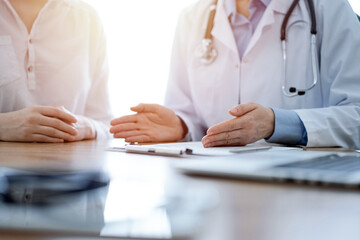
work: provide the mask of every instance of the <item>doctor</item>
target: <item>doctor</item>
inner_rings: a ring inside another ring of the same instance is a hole
[[[352,9],[346,0],[302,0],[298,1],[278,0],[219,0],[212,11],[213,0],[200,0],[182,13],[178,25],[173,50],[170,75],[165,103],[166,107],[149,104],[141,104],[131,109],[137,114],[113,119],[111,131],[115,137],[124,138],[129,142],[156,142],[186,140],[202,140],[205,147],[225,145],[244,145],[264,138],[270,142],[319,147],[341,146],[351,148],[360,148],[360,25]],[[209,57],[201,57],[201,45],[204,38],[212,39],[213,50],[208,51]]]

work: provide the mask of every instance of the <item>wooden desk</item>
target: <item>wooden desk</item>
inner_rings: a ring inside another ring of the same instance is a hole
[[[216,207],[209,213],[204,221],[204,227],[195,235],[193,239],[210,240],[237,239],[256,240],[260,239],[273,240],[295,240],[299,239],[316,240],[323,239],[330,240],[335,239],[360,240],[360,191],[328,188],[320,188],[287,184],[276,184],[215,178],[195,177],[180,175],[170,167],[171,163],[181,159],[103,151],[106,147],[121,143],[117,140],[110,141],[87,141],[75,143],[51,144],[19,143],[10,143],[0,142],[0,165],[16,167],[31,167],[68,168],[75,169],[107,167],[111,166],[119,174],[134,178],[141,177],[149,179],[163,173],[172,181],[178,181],[190,186],[194,185],[214,188],[218,194],[218,202]],[[46,233],[34,234],[13,232],[1,230],[0,239],[51,239],[60,236]],[[68,239],[74,239],[67,235]]]

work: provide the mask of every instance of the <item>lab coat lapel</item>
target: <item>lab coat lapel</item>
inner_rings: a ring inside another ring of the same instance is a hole
[[[292,2],[293,1],[287,0],[272,0],[271,2],[265,11],[263,16],[258,25],[252,37],[244,54],[245,57],[254,47],[258,41],[262,34],[264,29],[268,26],[274,24],[275,20],[275,14],[281,14],[285,16]],[[296,15],[297,13],[296,8],[292,14],[292,15]],[[280,30],[279,32],[279,42],[280,40]],[[292,18],[288,23],[292,22]]]
[[[225,10],[223,0],[219,0],[218,3],[215,17],[214,22],[214,26],[212,32],[213,37],[221,42],[227,47],[236,53],[238,52],[237,47],[233,33]]]

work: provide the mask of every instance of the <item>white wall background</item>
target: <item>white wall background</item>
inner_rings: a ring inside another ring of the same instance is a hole
[[[120,116],[130,113],[129,108],[141,102],[148,103],[163,103],[168,76],[171,48],[177,20],[179,14],[182,9],[196,0],[85,0],[96,8],[103,22],[108,41],[108,48],[110,67],[110,77],[109,86],[111,103],[115,116]],[[355,11],[360,15],[360,0],[349,0]]]
[[[194,0],[85,0],[95,7],[101,18],[106,32],[108,43],[108,51],[110,67],[110,77],[109,86],[111,103],[115,116],[119,116],[130,113],[129,108],[141,102],[148,103],[163,103],[169,70],[171,49],[177,21],[180,11],[185,7],[194,2]]]

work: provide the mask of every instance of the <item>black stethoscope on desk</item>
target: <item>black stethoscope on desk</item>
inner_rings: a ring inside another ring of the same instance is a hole
[[[294,0],[291,5],[285,16],[281,26],[280,38],[282,47],[282,72],[281,76],[282,82],[282,91],[285,96],[291,97],[300,95],[304,95],[308,91],[315,87],[318,81],[318,72],[317,53],[316,48],[317,36],[317,27],[315,11],[313,0],[307,0],[311,21],[311,58],[312,62],[313,82],[308,88],[298,89],[294,87],[291,87],[287,90],[285,86],[286,78],[286,63],[287,59],[286,48],[286,30],[287,26],[290,16],[299,2],[299,0]],[[196,50],[195,55],[199,58],[201,63],[205,65],[209,65],[213,63],[217,57],[218,53],[213,43],[213,38],[211,34],[214,25],[214,21],[216,12],[217,0],[210,6],[210,11],[206,29],[205,34],[200,45]]]

